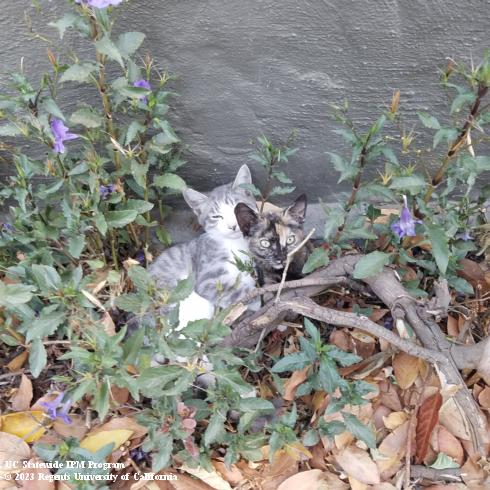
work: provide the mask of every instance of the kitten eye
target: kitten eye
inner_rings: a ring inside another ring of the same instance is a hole
[[[271,244],[269,240],[263,239],[261,240],[260,241],[260,246],[264,248],[269,248]]]
[[[287,239],[287,244],[289,245],[293,244],[296,240],[296,239],[295,235],[290,235]]]
[[[214,215],[210,217],[213,219],[223,219],[223,216],[221,215]]]

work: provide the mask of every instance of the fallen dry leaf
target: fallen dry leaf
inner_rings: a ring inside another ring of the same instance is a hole
[[[453,398],[448,398],[441,407],[439,414],[439,422],[450,431],[455,437],[469,441],[471,438],[471,434],[465,414],[460,410]]]
[[[89,434],[80,442],[80,447],[95,453],[100,449],[109,443],[113,443],[113,450],[115,450],[127,441],[133,433],[133,431],[125,429],[117,429],[115,430],[107,430]]]
[[[232,488],[228,482],[216,471],[209,472],[202,468],[192,468],[184,465],[180,467],[180,470],[185,472],[193,476],[210,487],[216,490],[231,490]]]
[[[12,409],[17,412],[21,411],[25,411],[29,409],[33,396],[33,391],[32,384],[29,378],[22,373],[20,384],[18,389],[14,395],[11,400]]]
[[[111,431],[117,429],[126,429],[132,431],[131,438],[137,438],[142,437],[148,433],[148,429],[137,423],[133,418],[129,417],[120,417],[118,418],[113,418],[108,422],[102,425],[95,428],[91,431],[91,434],[96,434],[103,431]]]
[[[69,416],[72,420],[72,424],[67,424],[62,421],[57,419],[53,423],[53,428],[56,433],[63,437],[74,437],[80,440],[86,435],[89,429],[86,424],[85,416],[74,414]]]
[[[312,469],[314,470],[304,471],[292,476],[280,484],[277,490],[329,490],[328,483],[324,477],[325,473],[318,469]]]
[[[361,482],[350,476],[349,475],[348,480],[350,485],[350,489],[353,490],[366,490],[368,489],[368,485],[365,485],[367,484]]]
[[[129,391],[127,388],[123,388],[119,387],[113,385],[112,387],[111,385],[111,398],[116,402],[118,406],[123,405],[127,403],[129,399]]]
[[[433,432],[431,442],[432,447],[436,453],[442,452],[456,461],[460,467],[463,464],[464,456],[463,448],[459,440],[453,435],[443,426],[438,426]]]
[[[383,421],[386,428],[391,430],[395,429],[407,421],[409,417],[407,413],[403,411],[393,412],[387,416],[383,417]]]
[[[396,380],[401,389],[407,389],[414,383],[418,376],[419,372],[419,362],[418,358],[409,355],[403,352],[400,352],[394,356],[393,363],[393,367]]]
[[[30,459],[30,449],[27,443],[17,436],[3,432],[0,432],[0,483],[4,478],[4,476],[16,472],[6,468],[5,462],[13,462],[10,464],[21,465],[22,460]]]
[[[429,443],[432,432],[437,423],[439,416],[439,411],[442,405],[442,397],[440,393],[436,393],[436,394],[426,399],[420,406],[417,416],[416,439],[416,463],[421,465],[426,455],[429,447]]]
[[[43,479],[42,480],[43,476],[48,478],[52,474],[48,468],[44,468],[30,467],[32,468],[27,468],[18,473],[23,473],[27,475],[33,475],[33,479],[20,479],[19,483],[21,483],[20,488],[27,490],[55,490],[55,482]],[[42,460],[38,458],[34,458],[28,462],[34,465],[37,463],[42,462]]]
[[[483,408],[488,409],[490,410],[490,387],[486,386],[485,387],[480,393],[478,396],[478,400],[480,404]]]
[[[338,464],[347,475],[365,484],[375,484],[380,483],[380,477],[377,465],[374,462],[366,451],[360,449],[355,446],[351,446],[344,449],[334,456]]]
[[[27,442],[32,442],[37,440],[45,433],[46,429],[42,424],[48,420],[43,411],[25,411],[23,412],[17,412],[8,414],[0,417],[0,431],[8,433],[17,436],[23,439]]]
[[[299,385],[301,385],[306,379],[309,371],[309,367],[305,367],[304,369],[298,371],[294,371],[291,376],[291,377],[286,380],[284,384],[284,394],[283,399],[287,401],[293,401],[295,398],[296,391]]]
[[[28,358],[29,354],[28,350],[24,350],[24,351],[11,360],[6,366],[6,367],[10,372],[14,372],[17,371],[23,367]]]
[[[236,465],[232,464],[229,470],[224,463],[220,461],[213,460],[212,463],[217,472],[222,476],[224,480],[225,480],[233,486],[237,486],[239,484],[244,480],[244,476],[240,470]]]

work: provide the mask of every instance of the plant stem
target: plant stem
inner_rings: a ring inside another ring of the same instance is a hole
[[[363,144],[360,154],[358,162],[358,170],[354,182],[350,197],[347,203],[345,208],[345,212],[346,216],[350,211],[355,203],[356,197],[361,185],[361,181],[363,173],[364,168],[366,164],[366,159],[368,150],[367,149],[370,140],[370,136],[368,135],[365,142]],[[342,232],[345,226],[345,220],[344,223],[340,225],[333,240],[335,242],[339,239]]]
[[[428,189],[424,197],[424,203],[428,203],[435,189],[442,181],[452,159],[461,149],[466,142],[467,136],[477,115],[482,101],[488,91],[488,86],[480,82],[476,94],[476,98],[471,108],[468,116],[455,142],[451,146],[442,161],[442,163],[432,180],[431,185]]]
[[[107,94],[107,89],[105,79],[105,56],[96,50],[96,59],[99,65],[99,75],[97,84],[102,101],[104,111],[106,120],[106,129],[108,134],[115,140],[117,140],[117,136],[113,124],[112,111],[109,98]],[[92,41],[96,41],[99,37],[99,32],[96,19],[93,15],[90,16],[91,32],[91,37]],[[120,170],[120,154],[114,149],[113,156],[114,154],[114,161],[116,170]]]
[[[271,191],[272,183],[272,178],[273,180],[272,174],[273,168],[276,162],[276,161],[275,157],[272,157],[268,170],[268,174],[264,192],[262,195],[262,199],[259,214],[262,214],[266,202],[267,202],[269,195]]]
[[[118,265],[116,248],[115,231],[111,229],[110,237],[111,249],[112,259],[116,270],[119,271],[119,267]]]

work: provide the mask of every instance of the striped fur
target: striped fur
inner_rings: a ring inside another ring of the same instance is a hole
[[[253,278],[247,273],[241,272],[236,268],[234,254],[243,260],[247,259],[248,246],[238,226],[234,210],[237,203],[246,203],[255,208],[255,202],[250,192],[240,186],[251,183],[251,176],[247,165],[242,165],[233,183],[218,187],[206,195],[190,189],[184,190],[184,198],[196,215],[205,232],[194,240],[174,246],[164,251],[149,267],[149,273],[155,279],[157,286],[163,289],[172,289],[178,281],[192,274],[195,280],[195,293],[209,302],[213,311],[215,307],[225,308],[235,303],[249,290],[255,286]],[[200,311],[194,311],[192,304],[186,304],[185,308],[193,319],[209,317],[209,307],[205,316],[199,316]],[[187,324],[188,318],[180,322]]]

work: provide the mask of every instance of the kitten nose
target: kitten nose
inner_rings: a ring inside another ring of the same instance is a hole
[[[236,231],[237,229],[237,225],[232,225],[234,226],[229,226],[229,229],[233,230],[231,231]]]

